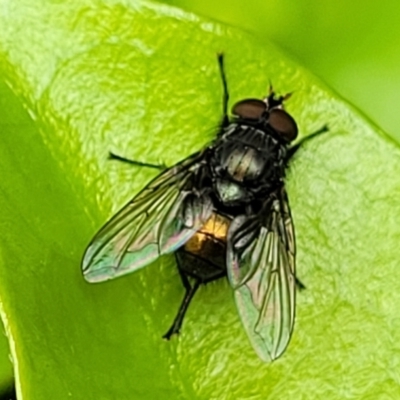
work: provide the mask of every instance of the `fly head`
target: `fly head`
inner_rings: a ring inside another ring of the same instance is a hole
[[[242,100],[234,104],[232,108],[232,113],[236,120],[258,126],[267,130],[272,129],[276,136],[284,141],[285,143],[289,143],[296,139],[298,132],[297,124],[296,123],[292,116],[283,109],[283,102],[290,97],[290,94],[283,96],[276,97],[274,92],[272,91],[264,100],[251,98]]]

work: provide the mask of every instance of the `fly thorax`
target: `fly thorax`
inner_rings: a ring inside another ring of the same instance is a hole
[[[281,181],[284,176],[286,153],[286,145],[273,136],[269,131],[246,125],[232,124],[223,130],[221,137],[215,143],[209,160],[217,196],[222,203],[227,206],[242,204],[242,205],[260,195],[265,195]]]
[[[237,183],[227,180],[218,178],[215,183],[215,187],[219,200],[225,205],[230,205],[240,203],[247,200],[249,195],[248,191],[241,185]]]
[[[249,147],[245,147],[241,148],[236,148],[231,152],[226,160],[224,166],[227,173],[233,181],[240,182],[248,181],[252,181],[258,178],[263,170],[265,162],[262,156],[256,149]]]
[[[281,175],[284,170],[284,162],[286,147],[269,130],[242,124],[230,124],[223,132],[220,139],[215,148],[214,165],[214,170],[218,175],[234,182],[242,183],[249,187],[256,186],[266,181],[274,181],[276,177]]]
[[[242,184],[251,185],[257,181],[264,173],[268,159],[268,155],[253,146],[231,140],[229,140],[221,144],[216,153],[216,166],[215,170],[218,175],[228,180]]]

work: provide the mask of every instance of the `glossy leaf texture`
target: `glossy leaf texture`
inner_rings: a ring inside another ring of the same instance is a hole
[[[0,223],[2,230],[0,241],[0,296],[3,318],[7,320],[20,393],[22,399],[130,399],[135,398],[182,399],[291,398],[295,392],[297,398],[367,398],[379,392],[391,396],[398,392],[397,361],[400,357],[398,306],[400,207],[397,194],[400,190],[400,153],[398,147],[315,77],[288,59],[275,47],[242,32],[176,9],[151,3],[118,1],[55,1],[0,0],[0,46],[4,101],[0,114],[3,135],[0,144]],[[224,51],[231,102],[265,95],[271,80],[278,93],[294,92],[286,107],[298,124],[300,138],[328,123],[330,132],[308,143],[294,159],[287,177],[287,189],[297,237],[297,274],[307,289],[297,295],[297,316],[293,338],[283,357],[271,364],[263,364],[253,351],[236,312],[232,290],[224,279],[201,288],[190,308],[180,337],[167,342],[160,338],[171,323],[184,292],[172,256],[166,256],[133,274],[108,282],[91,285],[83,280],[80,268],[83,251],[100,226],[158,173],[106,160],[109,151],[141,161],[172,165],[210,143],[221,115],[222,90],[215,53]],[[13,112],[15,123],[5,117]]]

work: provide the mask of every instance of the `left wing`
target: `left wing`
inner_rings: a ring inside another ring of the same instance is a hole
[[[295,294],[296,290],[295,267],[295,246],[294,229],[286,193],[282,187],[281,192],[268,202],[261,221],[255,217],[251,219],[244,216],[239,216],[233,220],[228,233],[227,260],[228,278],[235,291],[236,304],[244,326],[252,345],[260,357],[265,361],[271,361],[281,356],[290,341],[295,319]]]
[[[203,153],[197,153],[177,165],[166,170],[159,175],[101,228],[87,248],[82,263],[82,268],[85,279],[90,282],[95,282],[107,280],[132,272],[148,264],[156,259],[161,255],[173,252],[184,244],[205,222],[211,214],[212,204],[208,194],[195,186],[195,176],[202,167]]]

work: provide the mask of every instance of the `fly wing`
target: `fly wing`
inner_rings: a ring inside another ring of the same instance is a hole
[[[202,153],[198,153],[179,164],[166,170],[157,177],[127,204],[109,221],[101,228],[87,248],[82,261],[82,268],[85,279],[90,282],[95,282],[107,280],[132,272],[152,262],[161,255],[173,252],[181,246],[201,227],[211,214],[212,204],[208,194],[203,192],[198,188],[193,188],[196,174],[202,166]]]
[[[290,341],[295,319],[295,297],[296,289],[295,266],[295,246],[294,229],[286,193],[283,189],[275,198],[269,201],[260,228],[260,220],[252,219],[242,216],[233,220],[228,233],[227,260],[227,267],[229,280],[234,289],[237,308],[248,336],[255,350],[263,361],[271,361],[281,356]]]

